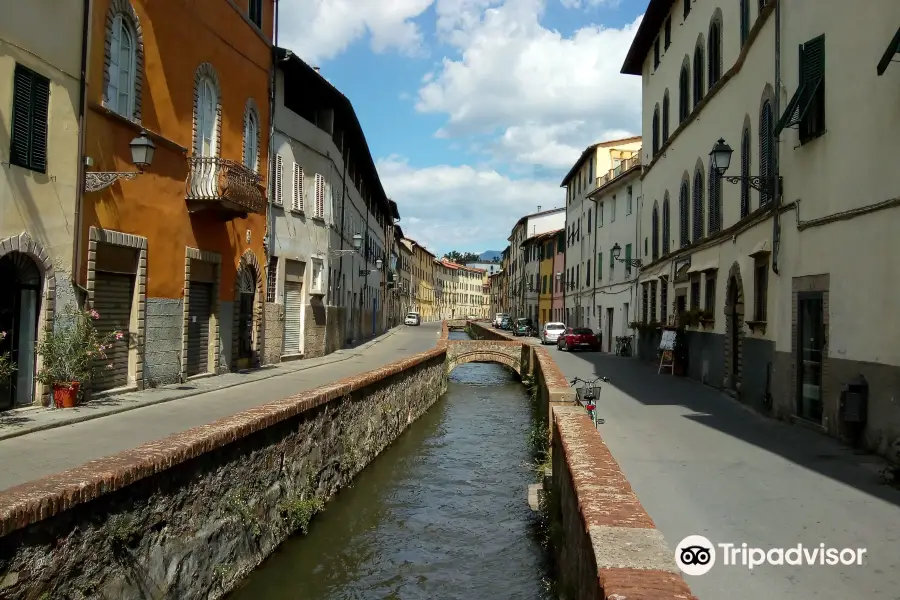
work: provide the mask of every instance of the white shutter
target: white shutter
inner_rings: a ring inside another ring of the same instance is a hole
[[[284,346],[283,355],[290,355],[298,354],[300,351],[301,329],[301,313],[303,304],[302,283],[293,281],[285,281],[284,306]]]
[[[315,216],[322,219],[324,216],[324,206],[325,184],[324,177],[320,174],[316,174],[315,179]]]
[[[280,154],[275,156],[275,166],[273,176],[273,202],[278,205],[283,205],[283,191],[282,187],[283,173],[283,160]]]
[[[293,181],[292,208],[295,210],[304,211],[303,186],[303,167],[296,163],[293,163]]]

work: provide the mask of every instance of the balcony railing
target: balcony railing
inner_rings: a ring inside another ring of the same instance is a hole
[[[597,177],[595,189],[604,185],[615,179],[636,165],[640,165],[641,163],[640,152],[637,152],[633,157],[623,160],[615,167],[602,176]]]
[[[264,213],[266,203],[259,175],[238,162],[217,157],[205,157],[193,156],[188,158],[189,171],[186,183],[186,200],[190,213],[210,209],[216,209],[236,216],[249,213]]]

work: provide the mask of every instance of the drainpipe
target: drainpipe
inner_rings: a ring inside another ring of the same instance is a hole
[[[70,280],[75,288],[85,293],[86,291],[82,284],[81,271],[80,267],[81,259],[83,216],[83,209],[86,167],[84,162],[85,150],[86,104],[88,61],[90,41],[90,29],[92,4],[91,0],[84,0],[83,15],[80,79],[80,92],[78,110],[78,159],[75,200],[72,263],[72,269],[70,275]]]
[[[275,58],[277,56],[279,11],[279,0],[275,0],[274,11],[274,42],[272,50],[273,58],[270,75],[269,107],[270,111],[269,142],[268,157],[271,171],[268,184],[272,192],[268,194],[268,204],[266,218],[266,229],[264,249],[266,260],[266,265],[270,264],[274,252],[275,240],[275,230],[273,204],[275,191],[271,183],[274,171],[271,167],[275,153],[275,114],[276,108],[277,74],[278,69]],[[288,60],[286,56],[284,61]]]
[[[346,183],[347,169],[350,157],[349,151],[345,151],[345,134],[343,130],[341,132],[341,149],[343,161],[342,187],[341,198],[341,211],[339,237],[340,243],[340,249],[338,274],[339,296],[340,306],[344,305],[344,290],[342,286],[343,276],[344,249],[345,219],[345,210],[347,187]],[[345,331],[342,345],[346,342],[346,336],[347,332]]]
[[[774,172],[773,200],[774,204],[773,231],[772,263],[771,267],[775,275],[779,274],[778,260],[780,248],[781,236],[780,213],[781,202],[780,169],[780,142],[776,139],[773,144]],[[781,32],[781,1],[777,1],[775,7],[775,88],[773,112],[773,118],[780,118],[781,76],[780,62],[781,52],[780,36]]]
[[[590,231],[594,239],[594,244],[592,257],[594,261],[594,268],[593,273],[590,273],[592,294],[592,307],[596,306],[597,293],[596,286],[597,279],[596,274],[599,267],[597,263],[597,242],[599,235],[599,230],[596,225],[597,213],[599,202],[595,202],[591,200],[594,206],[594,222],[591,224],[594,231]],[[598,314],[598,332],[602,333],[602,314]]]

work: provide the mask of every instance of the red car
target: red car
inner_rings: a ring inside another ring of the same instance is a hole
[[[560,335],[557,341],[557,346],[558,350],[583,350],[600,351],[601,347],[599,336],[595,335],[591,329],[585,328],[570,328],[566,329],[564,333]]]

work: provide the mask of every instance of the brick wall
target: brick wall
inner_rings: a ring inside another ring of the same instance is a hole
[[[561,526],[561,538],[558,542],[559,584],[566,597],[575,599],[632,600],[695,599],[674,562],[674,554],[640,503],[621,470],[583,409],[571,406],[557,406],[553,408],[552,479],[551,506]]]

